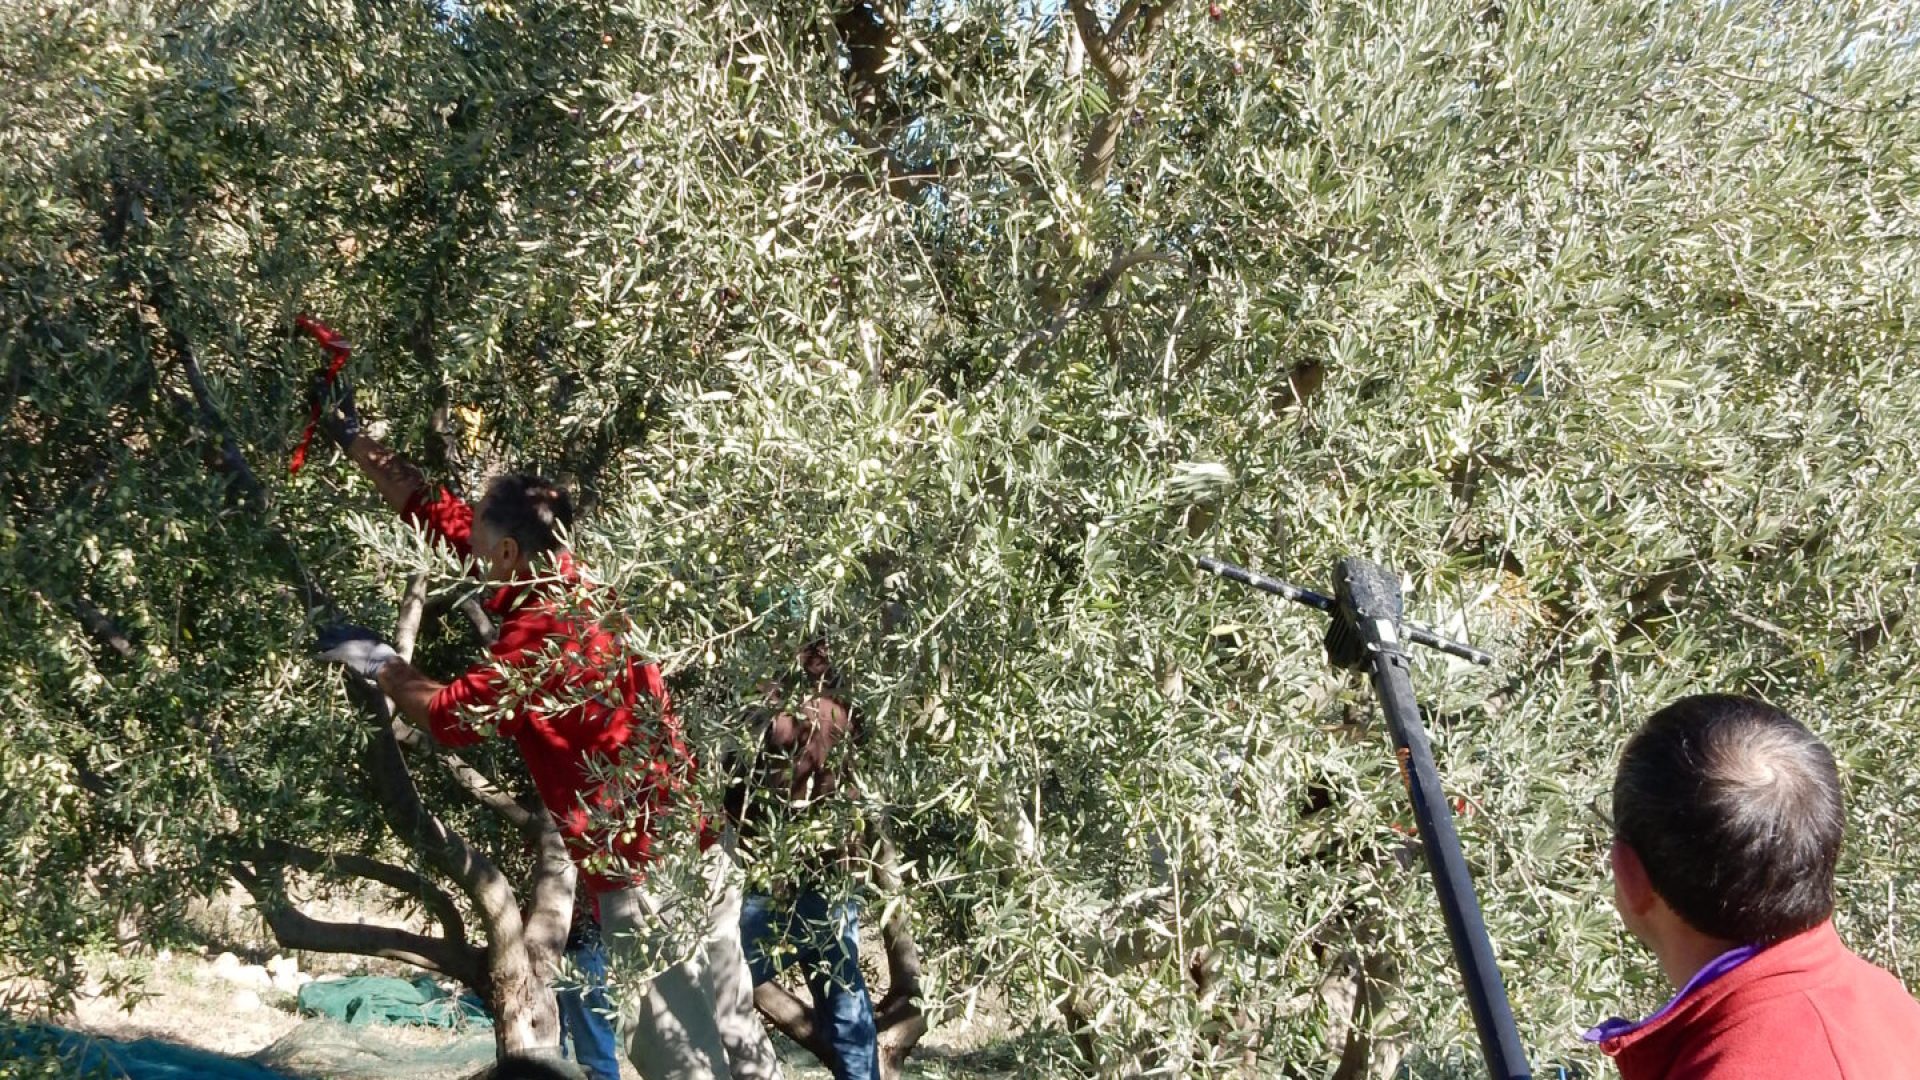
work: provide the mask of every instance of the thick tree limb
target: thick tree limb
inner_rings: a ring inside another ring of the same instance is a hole
[[[99,640],[123,658],[132,659],[137,651],[131,640],[112,619],[83,596],[76,596],[71,603],[72,610],[83,625]]]
[[[411,662],[427,603],[427,577],[425,573],[417,572],[410,575],[404,588],[396,620],[394,649],[404,660]]]
[[[772,1027],[805,1049],[823,1063],[832,1061],[834,1050],[824,1033],[815,1023],[811,1006],[776,981],[770,981],[754,988],[754,1005]]]
[[[1080,158],[1079,178],[1083,184],[1094,186],[1105,184],[1117,152],[1120,135],[1133,113],[1146,71],[1156,51],[1160,28],[1169,4],[1150,5],[1130,0],[1123,6],[1111,27],[1102,29],[1091,0],[1070,0],[1075,28],[1095,69],[1101,74],[1109,95],[1108,109],[1097,119]],[[1133,29],[1131,52],[1123,39]]]
[[[391,716],[388,722],[389,734],[400,746],[413,751],[432,754],[455,782],[475,801],[500,815],[522,833],[530,835],[537,831],[545,815],[528,808],[499,786],[487,775],[435,741],[430,735],[397,716]]]
[[[1078,175],[1082,183],[1092,186],[1103,184],[1110,172],[1118,150],[1119,138],[1133,106],[1133,99],[1131,95],[1123,100],[1124,107],[1115,107],[1101,115],[1095,123],[1082,156]]]
[[[915,201],[943,177],[939,172],[913,166],[899,157],[886,142],[904,118],[886,93],[886,83],[904,51],[911,49],[950,93],[953,75],[921,43],[902,36],[898,21],[884,5],[864,0],[849,0],[833,18],[822,18],[819,25],[837,69],[845,58],[841,73],[851,114],[843,116],[835,106],[823,106],[828,119],[866,154],[879,178],[859,177],[860,182],[904,201]]]
[[[535,838],[535,862],[525,929],[529,954],[536,958],[536,973],[549,979],[554,971],[539,971],[539,960],[556,961],[564,952],[572,921],[577,870],[563,840],[549,815],[541,812],[538,816],[541,826]]]
[[[480,911],[491,938],[519,939],[522,932],[522,919],[511,883],[495,863],[426,807],[406,766],[403,753],[390,729],[377,733],[368,756],[368,764],[388,825],[401,840],[418,850],[434,868],[456,883]]]
[[[482,643],[491,644],[497,637],[497,630],[477,595],[468,595],[456,600],[444,598],[429,601],[426,608],[426,616],[436,619],[446,616],[450,611],[457,610],[468,619]]]
[[[429,733],[414,726],[390,710],[387,714],[388,735],[402,748],[434,756],[470,798],[500,815],[524,835],[536,837],[547,816],[536,808],[531,809],[502,788],[491,778],[458,755],[435,741]]]
[[[1063,36],[1065,40],[1065,52],[1064,73],[1069,80],[1077,80],[1083,73],[1086,60],[1086,51],[1083,35],[1076,26],[1072,26]]]
[[[905,907],[898,904],[882,928],[889,978],[888,990],[876,1007],[876,1023],[885,1030],[909,1023],[918,1024],[915,1040],[926,1027],[920,1008],[922,964]],[[878,836],[874,845],[874,872],[877,883],[886,891],[896,894],[902,887],[897,852],[890,838],[883,834]]]
[[[256,510],[264,511],[267,506],[266,491],[242,454],[215,401],[209,384],[200,366],[192,340],[181,324],[177,289],[170,275],[162,271],[157,280],[149,281],[146,300],[151,306],[166,337],[167,343],[186,376],[193,398],[195,418],[199,426],[218,442],[222,466]]]
[[[866,130],[853,120],[830,112],[827,116],[841,131],[867,154],[878,176],[878,183],[861,180],[862,185],[885,191],[893,197],[905,201],[913,201],[945,177],[940,171],[917,168],[902,159],[881,139]]]
[[[552,839],[541,839],[533,911],[523,915],[511,881],[489,857],[425,806],[406,761],[401,738],[417,737],[430,747],[432,742],[397,715],[386,699],[359,680],[348,680],[349,692],[381,725],[368,750],[367,765],[382,814],[395,835],[423,856],[429,865],[457,885],[474,906],[485,933],[485,948],[478,951],[479,960],[458,977],[486,999],[501,1021],[495,1024],[496,1048],[503,1054],[528,1047],[552,1045],[558,1034],[558,1018],[549,984],[563,949],[571,909],[572,873],[551,867],[553,851],[566,854],[547,815],[521,805],[503,806],[504,795],[488,803],[532,823],[522,830],[542,828]],[[404,595],[396,635],[410,653],[425,607],[424,578],[414,578]],[[421,953],[418,941],[380,944],[396,950],[409,947],[418,955],[398,957],[430,967],[442,958]],[[281,916],[289,932],[329,937],[289,916]],[[342,940],[363,951],[365,936],[349,934]],[[564,889],[565,896],[555,900],[556,889]]]
[[[426,807],[408,769],[395,729],[406,725],[385,708],[385,700],[371,693],[364,695],[389,725],[376,736],[367,758],[384,815],[396,835],[422,853],[435,868],[459,885],[475,906],[487,935],[481,974],[468,983],[487,1000],[498,1016],[517,1017],[515,1024],[495,1023],[496,1046],[502,1054],[530,1046],[552,1045],[558,1021],[549,984],[564,945],[571,908],[572,874],[563,872],[566,898],[554,900],[553,870],[547,869],[552,845],[542,842],[536,876],[534,909],[523,915],[511,882],[492,860]],[[520,805],[517,809],[535,819],[557,842],[557,832],[546,815]]]
[[[1135,0],[1131,0],[1117,17],[1111,30],[1102,27],[1092,0],[1070,0],[1071,13],[1087,57],[1102,76],[1111,92],[1117,95],[1135,77],[1131,59],[1121,51],[1119,39],[1140,6]]]
[[[349,853],[324,852],[278,840],[268,840],[235,853],[245,860],[257,864],[290,866],[312,873],[327,875],[341,874],[373,881],[420,900],[442,928],[444,938],[449,941],[467,942],[466,926],[457,906],[448,894],[423,875],[370,857]]]
[[[900,1080],[903,1064],[929,1027],[921,1008],[921,961],[905,905],[895,904],[882,928],[888,978],[885,994],[873,1005],[882,1080]],[[823,1063],[832,1062],[833,1049],[825,1031],[816,1024],[811,1006],[776,981],[754,988],[754,1005],[771,1026],[815,1055]],[[887,894],[898,895],[903,888],[896,849],[883,830],[875,827],[866,836],[875,855],[870,865],[874,882]]]
[[[438,938],[386,926],[332,922],[309,917],[288,901],[276,875],[267,870],[267,881],[254,869],[235,862],[229,869],[253,897],[277,942],[285,949],[382,957],[412,964],[473,986],[484,978],[483,952],[463,941]]]
[[[58,604],[36,588],[30,593],[50,608],[65,608],[100,644],[109,648],[124,659],[133,659],[138,651],[133,642],[111,617],[94,605],[84,595],[78,595],[64,604]]]
[[[852,0],[843,6],[830,25],[837,42],[846,52],[846,65],[843,76],[847,96],[857,113],[884,117],[894,109],[886,93],[886,81],[897,66],[900,38],[897,23],[881,5],[870,0]]]
[[[431,865],[459,885],[480,910],[491,933],[505,932],[516,938],[521,930],[520,912],[509,881],[496,864],[427,808],[407,767],[400,740],[403,732],[427,738],[398,717],[384,697],[349,679],[350,693],[382,723],[368,752],[368,765],[385,818],[398,837],[421,852]],[[417,576],[410,582],[402,603],[396,638],[404,640],[410,652],[425,605],[424,579]]]
[[[884,1080],[899,1080],[906,1059],[929,1028],[921,1006],[921,960],[905,904],[896,904],[881,930],[887,963],[889,989],[874,1008],[881,1070]],[[903,887],[898,867],[898,852],[884,829],[878,829],[873,839],[875,881],[890,894],[899,895]]]
[[[498,629],[477,597],[469,596],[462,601],[459,606],[460,610],[467,615],[481,641],[490,645],[497,639]]]
[[[1150,6],[1139,0],[1127,0],[1117,14],[1113,24],[1108,31],[1109,38],[1116,42],[1120,40],[1137,17],[1146,14],[1150,17],[1157,17],[1156,13],[1163,13],[1166,5]]]

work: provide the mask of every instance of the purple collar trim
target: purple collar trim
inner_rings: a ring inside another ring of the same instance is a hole
[[[1680,991],[1655,1013],[1638,1022],[1616,1017],[1607,1020],[1584,1033],[1581,1038],[1588,1043],[1599,1043],[1628,1035],[1658,1021],[1674,1010],[1687,996],[1736,969],[1761,951],[1761,947],[1749,945],[1736,948],[1720,955],[1699,970]]]

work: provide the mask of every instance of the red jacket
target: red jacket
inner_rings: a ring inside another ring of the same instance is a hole
[[[1678,1000],[1654,1019],[1601,1044],[1626,1080],[1920,1080],[1920,1006],[1895,977],[1848,951],[1829,922],[1768,948]]]
[[[474,667],[434,695],[428,710],[432,736],[449,747],[472,745],[493,734],[514,739],[542,801],[557,823],[590,892],[597,894],[633,884],[652,855],[656,821],[672,794],[690,779],[693,764],[658,666],[624,656],[614,636],[599,622],[580,618],[580,607],[592,600],[566,554],[560,557],[560,581],[536,586],[518,583],[501,587],[484,605],[500,622],[489,663]],[[403,512],[462,555],[469,555],[473,509],[443,489],[436,498],[419,493]],[[605,778],[617,769],[627,779],[610,785]],[[554,599],[570,602],[573,612],[562,612]]]

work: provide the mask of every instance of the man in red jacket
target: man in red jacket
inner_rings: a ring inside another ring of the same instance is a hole
[[[1654,953],[1678,994],[1653,1016],[1637,1023],[1613,1019],[1585,1034],[1613,1058],[1624,1080],[1888,1080],[1919,1077],[1920,1003],[1891,975],[1848,951],[1831,923],[1834,873],[1844,828],[1840,783],[1832,754],[1808,729],[1777,709],[1745,697],[1705,695],[1681,699],[1651,717],[1624,750],[1613,790],[1615,839],[1611,854],[1617,907],[1629,930]]]
[[[739,897],[716,851],[708,861],[708,911],[693,919],[698,943],[666,942],[660,914],[675,905],[645,892],[643,881],[661,819],[690,775],[692,762],[657,666],[627,655],[595,610],[598,590],[583,580],[562,540],[573,514],[567,492],[539,476],[516,474],[493,478],[477,510],[444,490],[433,492],[416,466],[360,431],[349,388],[326,417],[328,433],[373,482],[388,503],[499,586],[484,606],[500,623],[489,661],[446,683],[407,664],[374,633],[357,627],[333,627],[322,633],[321,655],[375,682],[405,716],[448,746],[470,745],[492,735],[515,740],[544,806],[560,828],[609,937],[671,949],[685,960],[669,965],[628,1010],[628,1056],[648,1080],[759,1080],[780,1075],[777,1056],[751,1005],[751,980],[738,933]]]

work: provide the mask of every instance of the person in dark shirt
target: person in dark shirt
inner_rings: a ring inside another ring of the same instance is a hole
[[[827,1064],[837,1080],[876,1080],[880,1076],[874,1015],[858,958],[858,903],[849,869],[859,844],[851,835],[844,846],[799,856],[800,878],[770,890],[749,890],[742,903],[741,936],[756,987],[794,965],[804,970],[818,1025],[834,1054]],[[814,641],[800,651],[797,676],[763,688],[769,703],[750,715],[756,745],[727,795],[728,813],[740,832],[743,849],[751,853],[779,818],[791,823],[813,813],[832,819],[832,807],[823,804],[855,794],[845,759],[859,737],[859,724],[823,641]]]

